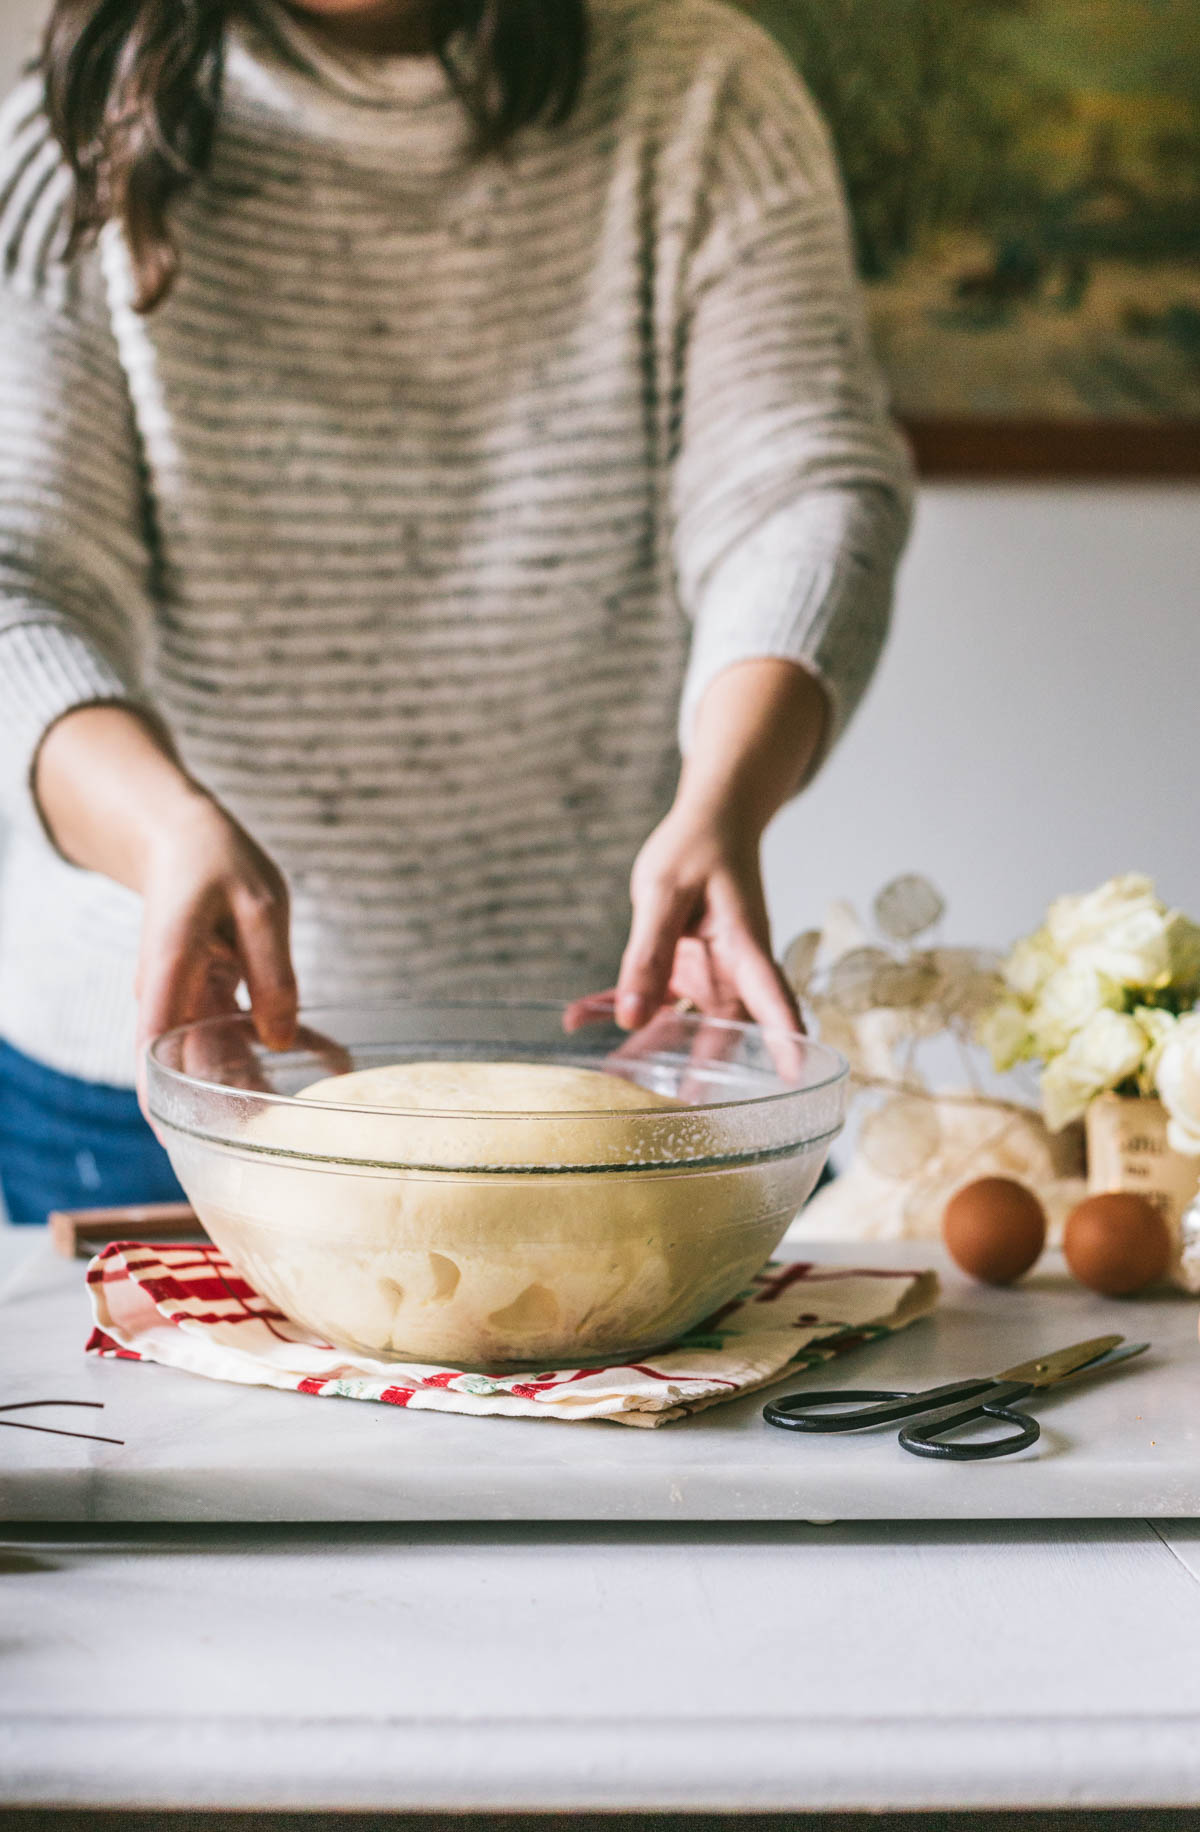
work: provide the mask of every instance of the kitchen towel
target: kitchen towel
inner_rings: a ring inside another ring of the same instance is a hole
[[[657,1426],[765,1386],[905,1327],[936,1307],[937,1275],[770,1262],[739,1296],[673,1347],[623,1365],[493,1375],[422,1364],[385,1362],[331,1347],[300,1327],[253,1289],[216,1247],[112,1242],[91,1261],[86,1275],[96,1324],[86,1348],[99,1356],[155,1362],[218,1380],[427,1410],[565,1420],[607,1419],[634,1426]]]

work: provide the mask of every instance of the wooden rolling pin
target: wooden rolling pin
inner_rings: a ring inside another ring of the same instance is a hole
[[[163,1243],[193,1243],[209,1239],[202,1225],[187,1203],[141,1205],[52,1212],[48,1218],[51,1240],[56,1251],[64,1257],[88,1259],[111,1241],[126,1239]]]

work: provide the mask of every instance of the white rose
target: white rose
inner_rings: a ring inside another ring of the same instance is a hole
[[[1145,1083],[1153,1085],[1162,1051],[1176,1030],[1179,1020],[1170,1011],[1142,1006],[1135,1008],[1133,1016],[1147,1037],[1149,1048],[1142,1066],[1142,1075]]]
[[[1041,929],[1034,934],[1017,942],[1004,965],[1003,971],[1005,982],[1016,995],[1030,1001],[1034,1000],[1044,984],[1056,970],[1064,964],[1062,958],[1054,948],[1045,929]]]
[[[1167,1135],[1171,1148],[1186,1155],[1200,1155],[1200,1013],[1191,1013],[1178,1020],[1158,1059],[1156,1074],[1157,1086],[1169,1116]]]
[[[1095,1095],[1115,1087],[1139,1070],[1147,1049],[1147,1036],[1132,1016],[1102,1008],[1071,1038],[1066,1048],[1044,1070],[1041,1083],[1044,1112],[1049,1129],[1055,1133],[1082,1114]]]
[[[1028,1011],[1020,1001],[1006,998],[981,1017],[978,1027],[979,1040],[988,1051],[998,1072],[1006,1071],[1019,1061],[1027,1058],[1032,1049]]]
[[[1077,948],[1103,937],[1116,925],[1131,916],[1150,910],[1162,914],[1162,908],[1155,895],[1153,880],[1141,874],[1127,874],[1108,881],[1095,891],[1084,895],[1059,897],[1051,906],[1047,916],[1046,931],[1051,945],[1063,955],[1069,955]]]
[[[1114,1087],[1135,1073],[1141,1065],[1147,1048],[1146,1034],[1131,1016],[1105,1009],[1098,1012],[1071,1042],[1067,1050],[1081,1070],[1090,1068],[1103,1088]]]
[[[1076,962],[1061,968],[1048,979],[1042,989],[1029,1020],[1035,1054],[1048,1061],[1066,1048],[1072,1037],[1082,1030],[1099,1010],[1119,1008],[1124,999],[1119,984],[1089,964]]]
[[[1101,934],[1075,948],[1071,957],[1073,963],[1093,968],[1121,986],[1150,990],[1165,987],[1171,979],[1170,943],[1166,913],[1157,909],[1149,908],[1129,911]]]
[[[1182,1002],[1189,1003],[1200,993],[1200,927],[1178,911],[1173,911],[1167,917],[1167,937],[1171,988],[1182,995]]]

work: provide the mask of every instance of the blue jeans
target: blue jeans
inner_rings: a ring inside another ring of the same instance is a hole
[[[0,1040],[0,1187],[11,1222],[21,1225],[41,1224],[52,1210],[185,1200],[165,1153],[141,1114],[133,1092],[64,1075],[26,1056]]]

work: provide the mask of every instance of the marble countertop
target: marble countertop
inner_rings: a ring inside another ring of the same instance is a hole
[[[215,1522],[292,1521],[805,1520],[1200,1516],[1200,1359],[1195,1300],[1169,1294],[1135,1302],[1102,1300],[1067,1279],[1054,1255],[1018,1288],[999,1292],[966,1281],[930,1243],[846,1246],[803,1247],[803,1257],[877,1264],[939,1264],[945,1291],[936,1317],[789,1385],[865,1384],[907,1389],[998,1370],[1039,1353],[1108,1332],[1151,1341],[1154,1351],[1121,1371],[1038,1398],[1041,1443],[1019,1457],[967,1466],[920,1461],[899,1450],[894,1433],[802,1438],[774,1430],[762,1421],[763,1396],[751,1396],[655,1431],[541,1420],[467,1418],[222,1384],[170,1369],[84,1357],[89,1316],[81,1264],[56,1260],[43,1245],[0,1296],[0,1377],[8,1400],[56,1396],[104,1401],[93,1428],[126,1440],[122,1448],[9,1431],[0,1463],[0,1520]]]

